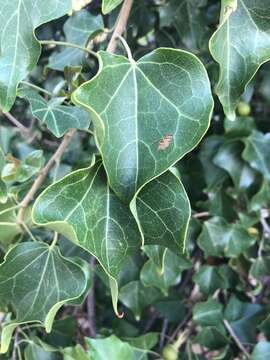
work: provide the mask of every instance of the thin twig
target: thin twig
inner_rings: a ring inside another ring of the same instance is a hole
[[[122,35],[126,29],[127,23],[132,6],[133,2],[133,0],[125,0],[120,11],[116,24],[114,31],[107,48],[107,52],[114,53],[116,49],[118,37]]]
[[[225,318],[223,321],[223,322],[226,328],[233,339],[238,347],[248,359],[251,359],[251,357],[250,355],[245,348],[237,336],[229,323]]]
[[[29,129],[19,122],[11,113],[7,112],[2,112],[3,115],[14,125],[19,129],[26,135],[29,134]]]
[[[55,94],[49,91],[44,89],[45,88],[39,87],[39,86],[32,83],[30,83],[26,81],[22,81],[19,83],[27,86],[28,86],[32,88],[49,96],[54,97],[55,95]]]
[[[87,298],[87,309],[89,328],[89,336],[92,338],[96,338],[96,323],[95,304],[95,273],[96,259],[92,255],[91,259],[90,264],[92,275],[92,287],[90,292]]]
[[[193,214],[194,219],[195,218],[199,218],[206,217],[210,216],[210,213],[205,211],[206,212],[197,213]]]
[[[264,209],[261,210],[260,222],[263,228],[264,234],[267,238],[268,237],[270,236],[270,227],[265,219],[269,217],[268,210]]]
[[[166,334],[168,327],[168,319],[164,319],[163,321],[161,335],[160,334],[159,348],[161,349],[163,348],[166,335]]]
[[[74,48],[75,48],[82,51],[86,52],[91,55],[95,57],[97,57],[97,56],[96,52],[92,51],[92,50],[81,46],[76,44],[62,41],[48,40],[39,40],[39,43],[43,45],[47,45],[64,46]]]
[[[18,213],[18,222],[19,224],[23,224],[24,215],[27,207],[34,197],[36,193],[39,189],[41,185],[44,181],[48,173],[55,163],[57,163],[60,159],[65,151],[76,131],[75,129],[72,129],[67,132],[55,153],[54,154],[50,159],[45,166],[40,172],[38,176],[34,182],[31,188],[22,201],[20,205],[21,207]]]

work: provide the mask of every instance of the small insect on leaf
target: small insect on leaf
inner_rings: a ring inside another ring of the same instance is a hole
[[[168,148],[172,141],[173,140],[173,136],[171,135],[166,135],[159,143],[158,150],[166,150]]]

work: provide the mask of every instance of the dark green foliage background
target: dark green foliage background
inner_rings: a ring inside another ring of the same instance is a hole
[[[162,353],[163,347],[179,340],[178,359],[268,359],[270,350],[269,311],[270,279],[270,228],[268,224],[270,204],[270,64],[265,63],[248,86],[236,111],[236,118],[234,123],[225,117],[221,103],[215,94],[215,106],[210,128],[200,145],[176,164],[191,203],[192,215],[188,230],[185,253],[180,259],[170,250],[148,248],[132,256],[123,268],[119,277],[120,289],[118,311],[124,313],[124,319],[118,319],[113,311],[107,278],[98,264],[95,269],[95,296],[97,333],[100,339],[115,335],[107,341],[89,339],[89,330],[87,300],[79,306],[64,305],[58,313],[50,335],[39,327],[23,326],[14,333],[13,344],[6,355],[0,355],[0,359],[16,359],[20,355],[27,360],[52,360],[56,359],[75,360],[106,360],[153,359],[162,357],[166,360],[173,360]],[[220,2],[215,0],[135,0],[125,36],[135,60],[159,47],[168,47],[190,51],[198,56],[206,67],[213,89],[217,83],[219,67],[210,55],[208,43],[219,22]],[[0,144],[5,154],[9,154],[9,164],[15,164],[10,173],[3,175],[12,182],[9,191],[22,199],[45,160],[50,158],[60,141],[45,125],[33,118],[28,103],[24,97],[19,97],[10,112],[27,128],[31,128],[31,132],[26,134],[11,126],[3,113],[0,118]],[[38,64],[30,75],[28,80],[69,100],[72,91],[97,73],[97,64],[94,57],[84,58],[80,68],[65,68],[65,71],[54,70],[50,63],[60,48],[45,46]],[[51,171],[42,189],[73,170],[88,166],[97,149],[92,134],[81,131],[76,133],[57,170]],[[8,228],[0,224],[0,260],[13,242],[30,241],[29,234],[22,234],[17,226]],[[65,16],[40,27],[37,32],[39,39],[65,40],[63,25],[69,16]],[[75,259],[79,257],[90,263],[90,255],[61,236],[58,242],[63,255]],[[33,226],[31,230],[35,237],[46,242],[51,242],[53,232]],[[106,28],[112,28],[119,10],[118,6],[108,15],[103,16]],[[84,9],[93,15],[101,14],[101,2],[94,0]],[[14,309],[0,303],[0,320],[9,316]],[[106,50],[106,36],[93,44],[94,49]],[[10,212],[8,221],[14,221],[14,215]],[[125,53],[119,45],[118,53]],[[0,189],[5,186],[0,178]],[[77,55],[78,66],[82,60]],[[87,128],[84,122],[80,128]],[[17,165],[16,159],[23,160]]]

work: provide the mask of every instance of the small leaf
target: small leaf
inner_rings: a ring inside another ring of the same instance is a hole
[[[78,45],[82,47],[86,47],[89,40],[103,30],[104,27],[103,22],[101,15],[94,16],[85,10],[83,10],[74,13],[64,24],[63,29],[67,42]],[[85,57],[85,53],[79,49],[66,47],[67,48],[62,48],[60,52],[54,52],[49,58],[49,62],[48,67],[55,70],[64,71],[65,66],[76,66],[81,65],[84,57]]]
[[[235,296],[232,296],[227,304],[224,316],[229,322],[232,328],[237,336],[241,342],[246,343],[252,343],[256,341],[257,326],[261,320],[262,310],[262,306],[258,304],[239,301]],[[249,325],[252,324],[252,326]]]
[[[228,2],[228,0],[222,0],[221,15],[221,21],[220,25],[210,40],[209,47],[213,58],[219,63],[220,69],[219,81],[216,88],[216,92],[223,106],[224,111],[227,117],[233,120],[235,117],[235,109],[247,85],[251,80],[257,71],[260,65],[270,59],[270,34],[269,36],[270,25],[268,19],[270,15],[269,1],[243,0],[233,0]]]
[[[172,171],[168,171],[150,182],[140,191],[135,200],[136,206],[135,214],[137,215],[138,220],[144,239],[144,244],[149,245],[158,245],[169,248],[179,254],[183,253],[185,246],[185,241],[188,225],[190,218],[191,212],[189,200],[180,179]],[[132,203],[131,210],[135,206]]]
[[[54,99],[47,101],[41,96],[36,92],[30,89],[24,88],[19,89],[19,96],[26,98],[29,102],[31,107],[31,111],[33,115],[41,121],[41,123],[45,123],[50,131],[57,137],[63,136],[68,130],[72,128],[82,129],[84,130],[89,128],[90,122],[90,118],[89,114],[85,111],[77,107],[71,106],[61,105]]]
[[[199,287],[201,292],[205,295],[209,295],[213,294],[216,290],[220,288],[224,288],[224,280],[222,276],[219,273],[217,268],[213,266],[202,266],[197,273],[193,276],[193,280]]]
[[[127,206],[120,202],[120,201],[110,189],[101,162],[98,162],[91,167],[75,171],[47,188],[39,197],[34,204],[33,213],[33,219],[35,223],[48,227],[64,235],[64,236],[96,257],[109,277],[115,307],[118,290],[116,280],[121,269],[121,265],[126,261],[127,257],[139,248],[141,239],[137,225],[130,212]]]
[[[104,339],[94,339],[86,338],[86,342],[89,347],[89,354],[91,359],[98,360],[104,360],[108,358],[108,354],[110,354],[110,360],[134,360],[134,351],[132,347],[126,342],[124,342],[117,338],[117,337],[113,335],[109,337]]]
[[[265,181],[263,181],[263,183],[260,189],[252,198],[250,204],[249,202],[249,207],[251,211],[259,211],[263,208],[270,208],[270,186],[269,182]]]
[[[247,230],[239,224],[231,224],[227,223],[224,219],[218,217],[214,217],[208,221],[204,222],[203,229],[198,239],[198,244],[205,254],[205,256],[214,256],[221,257],[225,256],[230,257],[236,257],[246,250],[256,242],[256,238],[250,235]]]
[[[171,1],[160,7],[160,14],[162,21],[161,26],[167,26],[172,23],[177,31],[178,35],[183,43],[189,50],[198,51],[203,46],[207,34],[206,19],[206,11],[199,7],[206,5],[206,0],[171,0]]]
[[[194,340],[197,344],[197,342],[202,346],[204,346],[212,350],[219,349],[223,347],[227,344],[229,343],[229,341],[226,337],[225,335],[220,329],[213,326],[209,326],[202,329],[201,330],[195,338]]]
[[[128,308],[131,309],[136,319],[136,320],[140,320],[140,317],[143,309],[159,298],[161,295],[157,289],[149,287],[145,287],[140,281],[132,281],[120,289],[119,298],[122,303]]]
[[[231,177],[233,181],[234,185],[238,191],[243,191],[249,188],[255,181],[257,174],[242,158],[243,145],[238,141],[227,141],[220,147],[213,160],[214,164],[227,171]]]
[[[251,359],[254,360],[263,360],[268,359],[268,358],[270,355],[270,342],[264,341],[260,341],[262,342],[257,343],[254,348],[253,350]]]
[[[97,76],[82,85],[73,94],[73,102],[87,109],[91,112],[95,129],[97,142],[101,153],[111,187],[118,196],[125,202],[130,202],[133,198],[145,184],[165,171],[196,146],[208,128],[213,106],[212,98],[207,74],[202,64],[194,55],[180,50],[160,48],[146,55],[136,62],[119,55],[112,55],[103,51],[99,51],[100,70]]]
[[[64,360],[90,360],[89,357],[89,356],[82,347],[82,346],[78,344],[74,347],[68,347],[62,350],[63,356],[64,356]]]
[[[123,0],[102,0],[102,10],[103,14],[108,14],[110,12],[120,4]]]
[[[203,326],[212,326],[219,325],[223,318],[223,306],[215,300],[210,298],[205,302],[201,302],[196,304],[193,309],[193,318],[194,322]]]
[[[243,152],[243,157],[250,165],[252,167],[261,173],[262,173],[266,180],[270,181],[270,133],[264,134],[257,131],[253,131],[251,135],[245,140],[245,148]]]
[[[143,250],[146,254],[147,256],[153,263],[156,267],[158,272],[161,273],[163,273],[164,269],[164,262],[165,256],[167,249],[164,247],[157,245],[145,245],[143,248]]]
[[[213,135],[203,141],[201,145],[200,150],[199,157],[202,164],[204,170],[203,173],[204,178],[207,185],[207,191],[212,192],[216,191],[229,176],[225,170],[214,164],[213,160],[217,152],[220,147],[224,142],[224,137]]]
[[[2,0],[1,5],[2,10],[0,16],[1,47],[0,64],[0,108],[5,112],[9,111],[15,100],[18,83],[25,78],[36,65],[40,55],[41,50],[40,45],[35,35],[35,29],[41,25],[54,19],[62,16],[71,10],[72,4],[71,0],[62,1],[58,0],[31,0],[19,0],[13,1],[7,6],[6,0]]]
[[[49,352],[45,350],[40,346],[32,342],[26,346],[24,354],[25,360],[59,360],[59,359],[58,355],[52,352]]]
[[[159,270],[151,260],[148,260],[144,265],[141,271],[140,277],[143,284],[148,287],[154,286],[161,290],[166,297],[167,297],[169,288],[179,283],[181,279],[181,273],[185,270],[191,267],[191,263],[189,263],[186,259],[179,257],[181,256],[176,255],[169,250],[165,253],[164,262],[164,271],[160,274]]]
[[[11,304],[16,312],[16,316],[15,320],[4,323],[1,338],[1,352],[5,353],[8,349],[13,330],[20,324],[31,322],[38,322],[44,326],[47,332],[51,331],[53,320],[57,312],[62,305],[79,297],[83,292],[87,283],[85,278],[85,274],[81,267],[62,256],[57,248],[50,248],[46,243],[26,242],[18,245],[13,248],[6,254],[4,262],[0,265],[0,302],[3,303],[7,301]]]

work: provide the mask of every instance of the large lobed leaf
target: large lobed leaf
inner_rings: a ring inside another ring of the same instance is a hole
[[[192,54],[179,50],[160,48],[143,57],[137,62],[118,55],[112,55],[103,51],[99,52],[100,66],[100,71],[95,77],[80,87],[73,95],[73,101],[78,105],[82,106],[90,111],[92,115],[98,144],[109,180],[110,186],[121,199],[127,202],[131,201],[135,194],[148,182],[162,173],[197,145],[209,126],[209,121],[213,106],[213,102],[207,74],[201,62]]]
[[[28,322],[37,322],[43,324],[48,332],[51,331],[53,320],[56,313],[63,304],[78,299],[83,293],[87,285],[87,280],[84,269],[75,263],[63,257],[57,248],[49,247],[46,243],[30,242],[18,244],[6,254],[4,262],[0,265],[0,301],[1,305],[8,303],[12,305],[16,313],[16,317],[14,321],[6,322],[3,326],[1,337],[1,354],[7,351],[13,331],[17,325]]]
[[[0,108],[4,111],[9,111],[16,97],[16,91],[18,83],[26,77],[36,64],[39,58],[41,49],[40,45],[35,36],[34,32],[36,28],[42,24],[54,19],[62,16],[71,10],[71,0],[16,0],[12,1],[0,0],[0,30],[1,36],[0,45],[1,49],[0,56]]]
[[[270,21],[269,23],[270,9],[269,0],[222,0],[221,15],[221,22],[219,27],[210,40],[210,50],[215,60],[219,63],[220,69],[219,81],[216,88],[216,92],[223,106],[226,116],[233,120],[235,117],[235,109],[241,96],[247,85],[253,77],[261,64],[270,59]]]
[[[101,162],[97,162],[94,166],[88,168],[75,171],[47,188],[40,196],[34,205],[33,212],[33,218],[34,222],[40,225],[44,225],[62,234],[67,238],[83,248],[96,257],[112,281],[111,285],[114,289],[112,293],[118,293],[116,281],[122,265],[130,253],[139,248],[140,244],[140,234],[136,223],[128,207],[122,203],[109,188],[107,182],[106,175]]]

